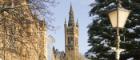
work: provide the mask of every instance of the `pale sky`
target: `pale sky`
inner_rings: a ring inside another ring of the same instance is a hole
[[[65,51],[65,42],[64,38],[65,40],[64,33],[64,24],[65,18],[66,18],[68,22],[69,17],[69,13],[70,3],[72,4],[74,12],[75,20],[76,23],[77,19],[79,20],[79,49],[80,53],[84,54],[89,49],[87,41],[88,41],[88,36],[87,32],[88,28],[87,29],[88,23],[89,25],[92,21],[91,17],[89,17],[89,12],[91,8],[91,7],[88,5],[94,1],[92,0],[55,0],[59,2],[56,7],[52,9],[53,14],[54,12],[55,21],[53,23],[56,27],[57,30],[55,31],[48,31],[49,34],[53,35],[54,39],[55,37],[55,42],[54,44],[55,48],[56,48],[60,51]]]

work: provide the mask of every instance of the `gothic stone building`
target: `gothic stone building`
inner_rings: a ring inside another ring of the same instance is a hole
[[[79,55],[79,49],[78,42],[79,30],[78,32],[79,28],[78,23],[75,23],[74,19],[74,15],[73,10],[71,5],[69,15],[69,20],[67,25],[66,21],[64,25],[65,29],[65,48],[66,60],[80,60],[78,59],[79,57],[78,53]]]
[[[54,54],[52,55],[54,55],[52,60],[79,60],[79,49],[78,42],[79,30],[78,21],[76,24],[74,18],[74,13],[72,7],[73,6],[70,6],[69,17],[68,25],[66,21],[65,22],[64,26],[65,34],[65,53],[61,52],[58,53],[60,54],[56,53],[58,51],[54,50],[53,51]]]
[[[7,10],[0,12],[0,60],[47,60],[44,58],[48,58],[45,55],[46,33],[46,27],[45,20],[40,20],[35,16],[33,16],[28,6],[24,6],[16,9]],[[0,0],[0,4],[4,5],[6,7],[11,7],[16,6],[20,4],[28,4],[28,0]]]
[[[51,60],[66,60],[65,57],[65,52],[61,51],[58,51],[58,49],[55,49],[53,46],[53,52]]]

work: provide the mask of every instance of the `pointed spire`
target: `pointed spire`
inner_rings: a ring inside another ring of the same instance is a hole
[[[74,13],[73,12],[73,8],[71,2],[70,4],[70,12]]]
[[[66,30],[67,27],[67,22],[65,17],[65,19],[64,26]]]
[[[71,4],[70,6],[69,17],[69,21],[68,26],[71,26],[75,24],[74,19],[74,14],[73,9]]]
[[[77,18],[76,26],[79,27],[79,23]]]
[[[73,13],[73,8],[71,3],[70,5],[70,13],[74,14]]]
[[[66,17],[65,19],[65,24],[67,24]]]

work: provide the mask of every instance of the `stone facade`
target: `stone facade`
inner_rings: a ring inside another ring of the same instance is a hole
[[[46,29],[47,31],[46,27],[45,20],[40,20],[35,16],[32,15],[30,10],[28,6],[24,6],[16,9],[5,11],[0,14],[0,60],[46,60],[47,56],[45,55],[46,51],[45,53],[46,39],[47,39],[46,34]],[[1,4],[5,4],[8,8],[9,5],[10,7],[19,5],[20,4],[28,4],[27,0],[1,0],[0,1]],[[9,2],[14,1],[11,3]],[[16,1],[17,1],[19,2],[17,3]]]
[[[65,57],[65,53],[62,51],[58,51],[57,49],[53,48],[53,52],[52,59],[50,60],[66,60]]]

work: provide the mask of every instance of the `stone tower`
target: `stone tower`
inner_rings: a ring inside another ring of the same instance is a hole
[[[78,59],[79,57],[78,56],[79,52],[78,39],[79,33],[78,29],[79,30],[78,22],[76,23],[75,24],[74,17],[74,13],[71,5],[70,7],[69,16],[69,20],[67,25],[66,20],[64,25],[65,31],[65,50],[66,56],[66,60],[80,60]]]

